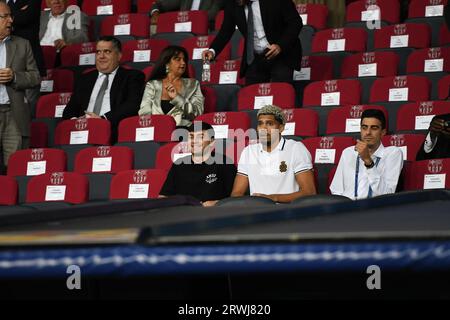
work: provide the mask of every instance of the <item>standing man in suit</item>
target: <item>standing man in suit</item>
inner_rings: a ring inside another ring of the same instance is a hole
[[[89,20],[86,14],[80,11],[80,19],[81,19],[79,27],[75,25],[71,25],[69,19],[73,15],[66,11],[68,4],[68,0],[47,0],[46,2],[50,10],[41,12],[39,35],[40,43],[41,46],[54,46],[58,51],[67,45],[77,43],[89,42],[88,34]]]
[[[15,36],[11,36],[13,21],[12,12],[4,0],[0,2],[0,147],[2,156],[0,161],[7,167],[9,156],[21,148],[27,148],[30,134],[30,125],[31,117],[29,105],[25,101],[25,89],[38,85],[40,81],[39,73],[34,59],[29,41]]]
[[[208,18],[210,31],[214,29],[214,24],[216,16],[219,11],[223,9],[224,5],[224,0],[158,0],[154,2],[151,11],[151,17],[156,20],[159,14],[160,13],[172,11],[182,11],[199,10],[203,10],[208,11]]]
[[[96,46],[96,70],[88,73],[81,76],[78,82],[76,82],[73,94],[63,113],[63,119],[84,118],[102,118],[111,121],[112,142],[115,142],[117,135],[117,129],[120,121],[125,118],[137,115],[143,94],[145,83],[145,78],[142,72],[135,70],[125,69],[119,66],[122,55],[121,50],[121,43],[117,38],[110,36],[104,36],[99,39]]]
[[[225,8],[223,24],[217,36],[212,43],[210,48],[202,53],[203,59],[211,60],[217,57],[231,38],[237,26],[245,39],[245,47],[241,64],[240,77],[245,76],[247,85],[264,82],[292,82],[293,70],[300,70],[302,51],[299,34],[303,25],[302,20],[298,13],[292,0],[228,0]]]

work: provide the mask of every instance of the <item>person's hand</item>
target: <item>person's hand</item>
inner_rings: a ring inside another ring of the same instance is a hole
[[[446,122],[442,119],[437,117],[434,117],[431,122],[429,128],[431,139],[434,140],[434,138],[442,133],[444,129],[444,122]]]
[[[11,82],[14,78],[14,73],[12,69],[10,68],[2,68],[4,69],[0,69],[0,83],[3,84]]]
[[[60,50],[66,46],[67,45],[65,41],[63,39],[59,39],[54,41],[54,45],[56,49],[56,50]]]
[[[209,200],[211,201],[206,201],[202,202],[202,206],[205,207],[211,207],[216,205],[218,201],[219,200]]]
[[[279,45],[275,44],[272,44],[268,46],[268,50],[265,55],[266,59],[270,60],[273,59],[281,53],[281,49]]]
[[[151,24],[157,24],[157,23],[159,16],[160,12],[157,10],[155,11],[151,14]]]
[[[357,142],[357,144],[355,146],[355,151],[357,151],[360,157],[364,162],[366,165],[370,165],[370,164],[372,161],[367,143],[364,142],[358,139]]]
[[[90,118],[95,118],[97,119],[102,118],[100,116],[92,112],[87,112],[86,110],[85,115],[85,116],[88,120]]]
[[[258,193],[253,193],[252,196],[262,197],[267,198],[275,202],[278,202],[277,195],[270,195]]]
[[[172,83],[167,83],[166,86],[166,90],[171,100],[175,98],[177,95],[178,94],[175,87]]]
[[[207,61],[212,61],[214,58],[214,52],[210,50],[206,50],[202,52],[202,60],[204,61],[209,60]]]

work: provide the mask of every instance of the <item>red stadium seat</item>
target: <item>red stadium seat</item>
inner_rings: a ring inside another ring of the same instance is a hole
[[[157,39],[143,39],[139,40],[131,40],[124,43],[122,47],[122,57],[121,62],[145,62],[156,61],[159,57],[164,48],[168,46],[169,42],[165,40]]]
[[[390,24],[394,24],[399,22],[400,14],[400,4],[398,1],[386,0],[362,0],[351,3],[347,6],[346,13],[346,23],[355,22],[379,20],[384,21]]]
[[[57,125],[55,133],[55,145],[91,144],[98,145],[109,145],[110,141],[111,128],[109,120],[99,119],[91,119],[81,118],[83,119],[64,120]]]
[[[370,103],[385,102],[412,101],[424,101],[429,100],[431,84],[428,78],[419,76],[414,76],[410,75],[406,76],[388,77],[377,79],[372,86],[370,94]]]
[[[189,60],[200,60],[202,59],[201,55],[202,51],[203,51],[209,48],[211,44],[215,37],[213,34],[209,36],[201,36],[193,37],[186,39],[181,42],[182,47],[186,48],[189,56]],[[228,43],[221,52],[217,58],[221,60],[229,60],[231,55],[231,43]]]
[[[446,25],[444,24],[442,24],[440,29],[439,36],[439,45],[441,46],[445,46],[449,44],[450,42],[450,32]]]
[[[220,60],[210,65],[210,70],[211,74],[209,82],[203,81],[202,80],[202,84],[231,84],[244,85],[244,78],[239,78],[239,71],[241,63],[241,60]]]
[[[408,58],[407,65],[407,73],[437,72],[450,72],[450,47],[439,47],[435,48],[429,48],[417,50],[412,52]]]
[[[397,134],[393,135],[387,135],[382,138],[382,142],[384,146],[395,146],[401,148],[403,155],[403,160],[408,161],[414,161],[419,150],[421,146],[425,139],[425,135],[421,134]]]
[[[46,69],[53,69],[55,66],[57,51],[56,53],[56,48],[53,46],[41,46],[42,51],[44,60],[44,64]]]
[[[149,38],[150,34],[150,19],[148,15],[144,14],[123,14],[111,16],[106,17],[101,23],[100,36],[121,36],[139,38]]]
[[[286,121],[285,127],[282,135],[288,136],[309,137],[314,137],[318,135],[319,120],[319,116],[316,111],[308,109],[284,109],[283,111],[285,115]]]
[[[40,97],[37,103],[36,110],[36,118],[61,118],[64,109],[71,97],[72,93],[70,92],[63,93],[54,93],[46,95]]]
[[[352,78],[372,76],[377,77],[396,76],[398,71],[399,61],[399,57],[395,52],[381,51],[374,52],[358,53],[345,57],[341,69],[341,74],[342,78]]]
[[[190,146],[188,142],[172,142],[160,147],[156,154],[156,158],[155,167],[158,169],[169,171],[173,163],[178,159],[186,156],[191,155]]]
[[[312,27],[316,30],[321,30],[327,28],[328,7],[323,4],[318,4],[308,3],[306,4],[296,4],[296,8],[302,19],[303,25],[307,25]]]
[[[151,8],[153,4],[156,0],[137,0],[137,13],[145,14],[149,14],[151,10]]]
[[[340,134],[347,133],[360,133],[360,119],[362,114],[364,110],[369,109],[376,109],[380,110],[384,113],[386,120],[386,128],[388,128],[388,114],[386,108],[381,106],[369,105],[349,105],[340,107],[334,109],[329,112],[327,120],[326,135]]]
[[[74,75],[73,71],[65,69],[47,69],[47,75],[41,79],[41,93],[50,93],[55,92],[53,93],[66,92],[72,92],[74,87]]]
[[[208,35],[208,20],[207,11],[199,10],[197,11],[188,11],[166,12],[159,15],[157,26],[157,33],[162,33],[185,32],[192,33],[196,35]]]
[[[211,87],[205,86],[201,86],[201,90],[205,100],[204,103],[204,113],[209,113],[214,112],[216,111],[217,99],[217,94],[215,90]]]
[[[398,111],[397,116],[397,132],[403,131],[407,131],[428,130],[431,119],[436,115],[450,113],[450,101],[427,101],[425,102],[418,102],[406,104],[401,106]]]
[[[117,173],[121,171],[133,169],[133,152],[130,148],[121,146],[100,146],[96,147],[90,147],[80,150],[75,157],[75,161],[74,172],[82,174],[95,173],[99,172],[106,173]]]
[[[29,203],[53,201],[62,201],[73,204],[79,204],[84,203],[88,200],[89,190],[89,185],[87,177],[78,173],[68,172],[54,172],[33,177],[29,182],[27,188],[27,193],[26,202]]]
[[[224,18],[224,10],[220,10],[217,14],[215,18],[215,25],[214,29],[215,31],[219,31],[222,25]]]
[[[294,81],[314,81],[329,80],[333,79],[333,59],[328,56],[303,56],[301,63],[301,70],[299,71],[294,70]]]
[[[48,132],[49,132],[47,124],[42,122],[32,121],[30,125],[30,147],[33,148],[44,148],[48,146]]]
[[[118,138],[118,142],[134,142],[145,141],[168,142],[172,141],[172,134],[176,127],[175,119],[169,115],[144,115],[142,116],[135,116],[124,119],[119,123]]]
[[[444,7],[448,2],[448,0],[411,0],[409,4],[408,13],[408,18],[415,18],[430,17],[443,16],[443,11]]]
[[[441,78],[438,84],[438,95],[439,99],[443,100],[448,99],[450,98],[450,75],[444,76],[446,77]]]
[[[219,112],[215,113],[211,113],[203,114],[195,118],[196,121],[202,121],[208,123],[214,127],[215,133],[215,139],[234,139],[238,140],[244,137],[243,133],[250,129],[250,118],[248,114],[244,112]]]
[[[398,48],[426,48],[430,47],[431,39],[431,29],[427,24],[421,23],[408,23],[404,24],[399,24],[382,27],[382,28],[375,31],[374,47],[375,49]]]
[[[0,192],[0,206],[3,205],[5,206],[14,205],[17,203],[18,195],[18,185],[15,179],[11,177],[7,176],[1,176],[0,174],[0,184],[2,187],[2,192]]]
[[[302,142],[310,152],[312,157],[315,164],[338,164],[342,153],[344,149],[350,146],[355,145],[356,140],[352,137],[347,137],[341,136],[339,137],[328,136],[324,137],[317,137],[309,138],[302,140]]]
[[[263,83],[250,85],[241,89],[238,94],[238,111],[246,110],[259,109],[266,105],[272,104],[284,109],[292,108],[295,104],[295,91],[291,84],[279,82],[273,83]]]
[[[450,158],[445,159],[438,159],[418,161],[412,163],[411,170],[408,170],[408,180],[409,182],[407,186],[406,185],[407,190],[434,189],[450,189]]]
[[[46,173],[66,171],[66,167],[67,157],[64,151],[59,149],[53,149],[42,148],[38,149],[30,149],[20,150],[11,155],[8,168],[8,176],[33,176]]]
[[[314,36],[312,46],[312,53],[329,52],[362,52],[366,51],[367,36],[367,32],[363,29],[353,28],[341,28],[339,29],[329,29],[317,32]]]
[[[145,170],[132,170],[120,172],[112,178],[110,192],[110,200],[121,199],[135,199],[158,198],[160,191],[164,184],[167,174],[166,170],[158,169],[149,169]]]
[[[96,43],[94,42],[89,42],[85,43],[68,45],[61,51],[61,64],[63,67],[78,66],[91,66],[95,65],[95,61]]]
[[[90,16],[111,15],[126,14],[131,12],[131,0],[89,0],[87,1],[83,1],[82,8],[83,12]]]
[[[317,81],[310,84],[305,88],[303,100],[303,106],[335,106],[349,104],[359,104],[361,101],[361,83],[357,80],[328,80],[324,81]]]

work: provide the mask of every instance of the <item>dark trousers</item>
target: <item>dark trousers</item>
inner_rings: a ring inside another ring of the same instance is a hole
[[[249,85],[257,83],[276,82],[283,82],[292,83],[293,79],[293,73],[294,69],[285,64],[285,63],[281,57],[277,57],[272,60],[268,60],[262,55],[255,55],[255,58],[251,64],[247,68],[245,75],[245,80],[246,85]]]

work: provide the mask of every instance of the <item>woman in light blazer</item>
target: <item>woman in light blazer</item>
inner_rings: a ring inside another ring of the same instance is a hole
[[[189,78],[187,65],[188,63],[188,53],[183,47],[175,46],[168,46],[162,52],[153,70],[144,92],[139,111],[139,115],[165,114],[174,117],[177,126],[185,127],[190,125],[195,117],[203,113],[204,109],[204,98],[200,88],[199,82],[195,79]]]

